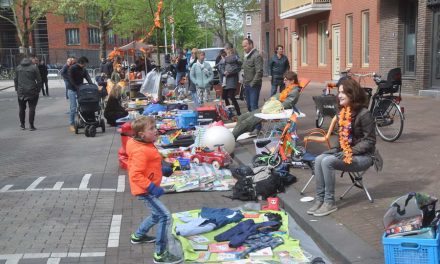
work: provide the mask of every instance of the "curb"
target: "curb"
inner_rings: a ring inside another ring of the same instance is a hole
[[[355,263],[376,264],[384,262],[384,256],[379,252],[369,245],[341,223],[338,223],[333,217],[316,217],[306,214],[307,209],[311,206],[311,203],[304,203],[299,201],[303,196],[292,186],[287,188],[286,193],[282,193],[278,195],[280,199],[282,207],[291,215],[298,224],[319,246],[325,254],[335,261],[333,263]],[[247,142],[237,143],[234,159],[240,165],[249,165],[253,155],[243,146]]]
[[[15,87],[13,86],[7,86],[9,87],[0,88],[0,91],[6,90],[7,89]]]

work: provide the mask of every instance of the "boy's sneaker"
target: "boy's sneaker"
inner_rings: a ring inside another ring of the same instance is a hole
[[[132,234],[131,235],[131,243],[134,244],[147,243],[151,243],[155,242],[156,239],[157,238],[146,235],[145,235],[141,237],[136,236],[134,233]]]
[[[334,212],[338,209],[335,204],[334,202],[324,202],[324,204],[317,210],[313,213],[313,215],[319,217],[328,215]]]
[[[153,259],[154,263],[166,263],[171,264],[180,263],[184,260],[183,259],[174,255],[173,255],[167,251],[165,251],[165,252],[159,255],[156,253],[154,253]]]

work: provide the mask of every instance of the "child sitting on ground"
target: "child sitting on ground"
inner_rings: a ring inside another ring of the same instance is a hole
[[[157,138],[157,133],[156,124],[154,118],[145,116],[141,116],[132,123],[132,129],[136,135],[127,142],[128,166],[128,171],[131,193],[136,196],[146,204],[150,208],[151,216],[145,218],[136,231],[131,236],[131,243],[134,244],[155,242],[155,252],[153,258],[154,263],[180,263],[182,259],[167,252],[167,236],[171,221],[171,216],[169,210],[158,198],[164,194],[164,189],[160,187],[164,168],[162,168],[162,158],[154,143]],[[146,235],[155,224],[158,224],[156,237]]]

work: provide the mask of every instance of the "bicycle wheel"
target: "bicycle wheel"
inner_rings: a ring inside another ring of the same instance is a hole
[[[392,142],[398,139],[401,135],[403,130],[404,122],[404,118],[399,106],[391,100],[387,99],[381,99],[376,105],[373,111],[373,116],[376,122],[376,130],[379,135],[383,140],[388,142]]]
[[[282,160],[280,156],[281,155],[273,155],[269,157],[268,161],[268,165],[273,167],[277,167],[281,164]]]
[[[318,109],[316,109],[316,121],[315,119],[316,126],[317,128],[321,128],[324,122],[324,116],[320,110]]]
[[[253,157],[252,162],[253,167],[267,166],[268,164],[268,159],[267,155],[262,154],[258,154]]]

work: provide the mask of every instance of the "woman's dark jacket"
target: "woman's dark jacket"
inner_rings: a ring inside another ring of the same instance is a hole
[[[116,125],[116,120],[120,118],[124,117],[128,115],[128,113],[121,105],[120,101],[116,98],[109,96],[104,112],[104,116],[106,119],[108,124],[112,125]]]
[[[354,116],[352,116],[352,135],[353,137],[351,145],[352,147],[353,155],[373,155],[375,151],[376,138],[375,127],[375,122],[371,114],[368,109],[363,108]],[[341,151],[338,139],[337,143],[337,147],[333,152]]]

